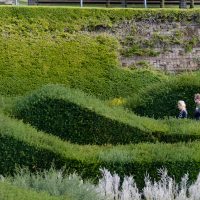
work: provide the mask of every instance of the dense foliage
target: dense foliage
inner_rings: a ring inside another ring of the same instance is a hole
[[[121,21],[120,15],[122,16],[123,12],[117,16],[119,11],[115,10],[112,11],[116,19],[112,21],[112,15],[104,10],[100,10],[49,8],[14,8],[0,7],[0,49],[1,53],[0,60],[0,94],[9,96],[22,95],[29,91],[42,86],[48,83],[60,83],[74,88],[78,88],[84,91],[105,99],[123,96],[121,97],[131,96],[138,92],[138,88],[164,79],[164,74],[146,70],[140,71],[139,74],[126,70],[120,68],[119,55],[119,51],[120,47],[119,42],[115,36],[109,33],[96,31],[93,34],[89,29],[93,26],[104,26],[105,23],[108,24]],[[146,78],[144,82],[141,77]]]

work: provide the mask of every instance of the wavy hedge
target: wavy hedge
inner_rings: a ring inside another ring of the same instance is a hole
[[[105,105],[105,103],[91,96],[89,96],[78,90],[75,90],[58,85],[49,85],[33,92],[29,95],[16,101],[13,107],[12,114],[16,117],[23,120],[25,123],[29,123],[39,129],[51,134],[55,134],[63,139],[80,144],[103,144],[107,143],[116,144],[120,143],[125,144],[130,142],[137,143],[143,141],[156,141],[156,138],[153,133],[161,133],[165,131],[165,127],[159,126],[159,122],[156,122],[146,119],[146,126],[134,115],[119,108],[111,108]]]
[[[162,143],[150,144],[148,143],[144,144],[117,146],[92,146],[88,145],[84,146],[72,144],[63,141],[56,137],[41,132],[37,132],[35,129],[16,120],[7,117],[1,114],[0,127],[0,171],[2,175],[11,174],[15,171],[16,166],[28,166],[33,171],[43,169],[49,169],[53,161],[55,167],[59,169],[63,166],[66,166],[67,172],[71,173],[75,171],[79,173],[84,178],[98,179],[100,174],[99,169],[104,167],[108,169],[112,172],[116,172],[123,176],[133,174],[139,186],[142,186],[145,174],[148,172],[150,176],[156,178],[157,176],[157,169],[165,167],[168,169],[170,175],[180,178],[187,172],[189,173],[192,180],[196,179],[196,175],[199,173],[200,161],[200,143],[198,142],[189,143],[167,144]]]
[[[66,197],[64,198],[53,197],[49,195],[46,193],[42,192],[38,193],[32,190],[28,189],[23,189],[10,184],[11,183],[4,182],[0,182],[0,199],[3,200],[61,200],[63,199],[68,200],[70,199]]]
[[[163,121],[137,116],[133,113],[127,111],[122,108],[113,108],[106,105],[105,102],[99,100],[91,96],[89,96],[78,90],[68,88],[58,85],[49,85],[35,91],[28,95],[17,100],[12,107],[12,115],[24,121],[25,123],[29,123],[38,129],[58,136],[73,143],[84,144],[119,144],[136,143],[144,141],[151,142],[161,141],[168,142],[175,142],[193,140],[200,138],[199,132],[200,128],[196,128],[196,123],[191,121],[187,121],[180,126],[180,124],[178,120]]]
[[[194,94],[199,93],[200,91],[200,73],[198,72],[194,73],[182,75],[172,78],[169,81],[157,84],[154,85],[143,91],[139,94],[137,98],[137,103],[135,99],[129,99],[128,106],[130,108],[135,112],[141,115],[157,118],[162,118],[166,116],[168,117],[171,116],[176,117],[179,112],[177,108],[177,104],[178,100],[183,100],[186,102],[189,116],[192,119],[195,107],[194,98]]]

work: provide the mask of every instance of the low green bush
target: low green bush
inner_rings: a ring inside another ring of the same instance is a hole
[[[129,48],[124,50],[122,53],[123,55],[127,57],[136,56],[150,56],[155,57],[159,55],[161,53],[159,52],[158,52],[152,49],[148,48],[143,48],[137,45],[133,45],[133,46]]]
[[[38,171],[42,169],[50,169],[52,162],[57,170],[65,166],[68,173],[72,173],[75,171],[84,178],[91,178],[96,181],[100,175],[99,168],[105,168],[113,172],[114,171],[123,176],[133,174],[138,186],[142,186],[146,172],[149,173],[151,177],[156,178],[157,176],[157,170],[164,167],[168,168],[169,174],[179,179],[187,172],[190,174],[191,180],[195,180],[198,173],[199,173],[200,161],[200,144],[199,142],[171,144],[158,143],[154,144],[145,144],[110,146],[112,145],[104,146],[86,145],[84,146],[72,144],[63,141],[56,137],[41,132],[37,132],[34,128],[19,121],[10,118],[0,114],[0,170],[1,174],[6,175],[13,174],[15,171],[17,166],[27,166],[32,171]]]
[[[135,112],[140,115],[157,118],[162,118],[171,116],[176,117],[179,112],[177,108],[177,104],[179,100],[183,100],[186,102],[187,106],[188,113],[190,118],[193,118],[193,115],[195,107],[194,98],[194,94],[199,93],[200,91],[200,76],[199,72],[195,73],[191,73],[182,75],[175,77],[163,82],[164,83],[155,84],[140,92],[136,99],[130,98],[127,103],[128,107]]]
[[[5,182],[0,182],[0,199],[3,200],[65,200],[70,200],[70,199],[66,197],[64,198],[53,197],[49,195],[46,193],[42,192],[38,193],[32,190],[28,189],[23,189],[19,187],[17,187],[9,183]]]
[[[23,120],[25,123],[29,123],[38,129],[58,136],[73,143],[84,144],[119,144],[136,143],[144,141],[151,142],[161,141],[168,142],[175,142],[193,140],[200,138],[200,133],[199,135],[200,128],[191,129],[191,127],[196,127],[196,122],[185,121],[185,126],[180,129],[178,120],[170,120],[162,121],[143,117],[139,117],[132,113],[127,111],[120,107],[109,107],[103,102],[91,96],[89,96],[78,90],[68,88],[58,85],[49,85],[33,92],[29,95],[20,99],[15,102],[11,112],[16,117]]]

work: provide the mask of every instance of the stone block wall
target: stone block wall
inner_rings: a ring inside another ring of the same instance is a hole
[[[12,0],[0,0],[0,4],[10,5],[14,4],[14,1]]]
[[[146,62],[158,69],[160,69],[169,72],[175,72],[190,71],[194,71],[200,69],[200,48],[193,48],[192,52],[188,53],[184,53],[183,54],[184,50],[183,48],[177,48],[171,48],[170,51],[155,57],[148,57],[134,56],[130,58],[122,58],[122,65],[126,67],[134,65],[136,65],[142,61],[142,62]]]
[[[151,49],[160,54],[152,56],[144,55],[135,55],[127,56],[121,55],[120,59],[121,59],[122,66],[128,67],[134,66],[139,67],[138,63],[145,62],[158,69],[164,70],[168,72],[172,72],[192,71],[200,69],[200,24],[194,24],[176,23],[172,23],[161,24],[151,23],[132,23],[132,25],[129,24],[128,29],[124,29],[126,34],[119,36],[123,39],[120,40],[126,40],[127,35],[132,37],[133,43],[139,45],[145,41],[152,41],[152,45]],[[151,39],[156,35],[161,40],[166,38],[170,38],[169,44],[167,44],[167,50],[164,50],[163,46],[166,45],[163,41],[156,41],[154,37],[154,41]],[[179,42],[177,45],[171,41],[175,41],[177,33]],[[186,46],[187,42],[190,46],[190,50],[186,52]],[[134,28],[134,34],[130,33],[131,27]],[[128,48],[125,44],[123,48]],[[141,49],[146,48],[141,46]],[[195,39],[195,42],[192,41]]]

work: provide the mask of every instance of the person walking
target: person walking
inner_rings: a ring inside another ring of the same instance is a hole
[[[199,94],[195,94],[194,100],[196,105],[195,114],[194,112],[194,117],[196,120],[200,120],[200,94],[198,93]]]
[[[180,111],[179,116],[178,114],[177,118],[182,119],[187,118],[188,112],[187,114],[186,106],[185,102],[181,100],[179,101],[178,102],[178,108]]]

